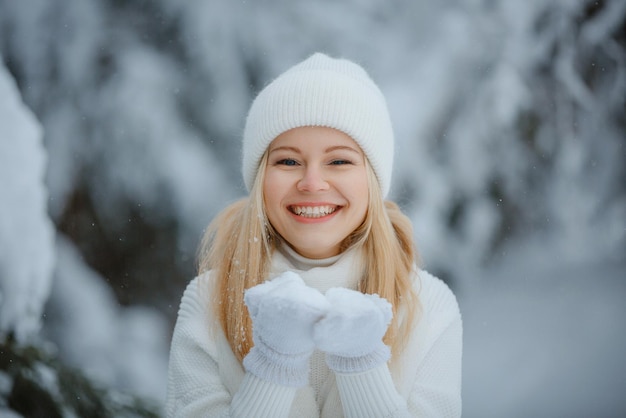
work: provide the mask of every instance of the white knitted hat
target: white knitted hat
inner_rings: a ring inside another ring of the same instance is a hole
[[[317,53],[289,69],[273,81],[260,92],[254,101],[247,117],[243,140],[243,164],[242,169],[245,185],[249,191],[254,181],[261,158],[269,145],[277,136],[293,128],[307,126],[319,126],[330,127],[344,132],[356,141],[367,157],[378,179],[383,197],[387,195],[390,189],[394,148],[394,138],[391,123],[384,96],[362,67],[346,59],[333,59],[321,53]]]

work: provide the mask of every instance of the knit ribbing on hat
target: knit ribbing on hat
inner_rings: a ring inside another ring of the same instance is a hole
[[[291,68],[277,78],[261,91],[254,101],[247,117],[243,141],[243,160],[242,169],[245,185],[250,190],[256,176],[260,161],[269,144],[280,134],[294,128],[306,126],[320,126],[333,128],[342,131],[354,139],[364,152],[378,179],[383,197],[387,195],[390,189],[394,148],[394,140],[392,127],[384,96],[362,67],[346,59],[334,59],[317,52],[309,58]]]

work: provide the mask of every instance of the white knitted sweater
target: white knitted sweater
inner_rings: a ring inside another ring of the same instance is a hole
[[[459,309],[455,297],[443,282],[424,271],[415,270],[414,281],[422,307],[420,318],[406,347],[398,358],[393,358],[388,365],[355,375],[335,375],[326,365],[323,353],[315,351],[311,359],[309,385],[299,389],[281,386],[261,380],[246,372],[232,352],[222,332],[211,325],[215,321],[210,306],[210,273],[199,276],[190,283],[184,293],[180,307],[171,345],[166,410],[167,418],[218,417],[359,417],[459,417],[461,413],[461,381],[462,325]],[[272,262],[272,277],[290,269],[301,275],[307,285],[324,292],[331,287],[341,286],[356,289],[357,279],[354,266],[358,261],[354,251],[349,251],[339,256],[324,260],[307,260],[287,248],[282,252],[276,251]]]

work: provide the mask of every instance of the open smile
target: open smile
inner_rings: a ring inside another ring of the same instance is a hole
[[[293,205],[288,207],[289,211],[294,214],[304,218],[320,218],[331,214],[338,210],[340,206],[331,205],[315,206],[299,206]]]

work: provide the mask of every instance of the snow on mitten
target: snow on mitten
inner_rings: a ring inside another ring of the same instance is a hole
[[[262,379],[286,386],[304,386],[308,383],[309,359],[315,347],[313,339],[313,325],[327,312],[329,305],[325,297],[317,290],[306,286],[300,276],[293,272],[285,272],[271,281],[252,287],[245,292],[244,301],[248,308],[253,324],[253,335],[254,345],[243,361],[243,365],[246,370]]]
[[[384,299],[377,295],[367,294],[344,288],[331,288],[326,293],[326,297],[330,305],[330,309],[326,316],[315,325],[314,332],[314,339],[318,348],[326,353],[326,360],[329,367],[336,372],[345,373],[357,373],[372,369],[386,362],[390,357],[390,349],[382,341],[393,315],[391,304]]]

